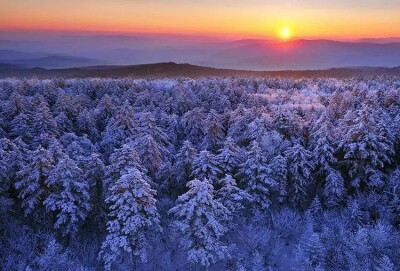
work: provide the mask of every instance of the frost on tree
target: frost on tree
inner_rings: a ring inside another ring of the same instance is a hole
[[[17,173],[17,180],[15,184],[25,215],[29,214],[36,211],[40,211],[45,195],[49,190],[46,182],[54,166],[54,161],[48,150],[47,150],[42,147],[39,147],[29,155],[27,164]]]
[[[210,152],[206,150],[202,150],[197,156],[193,162],[192,167],[192,177],[198,179],[207,179],[212,183],[213,183],[217,182],[219,175],[220,177],[221,171],[219,168],[218,162],[215,155]]]
[[[246,192],[238,187],[236,182],[231,175],[225,175],[225,177],[220,180],[221,188],[217,192],[217,197],[220,202],[233,214],[240,210],[244,208],[243,204],[247,201],[251,200],[251,196]]]
[[[147,252],[149,248],[149,234],[153,233],[159,229],[159,217],[156,206],[156,191],[151,188],[149,183],[143,178],[143,174],[137,168],[131,167],[125,172],[114,182],[110,188],[110,195],[106,201],[109,205],[109,220],[107,224],[107,234],[106,239],[103,244],[98,258],[104,262],[106,270],[112,270],[112,264],[125,255],[130,255],[136,258],[137,257],[143,262],[147,261]]]
[[[105,185],[107,187],[117,180],[123,175],[127,173],[130,168],[138,168],[141,172],[146,173],[145,169],[140,165],[140,159],[136,151],[128,144],[124,144],[120,148],[116,149],[110,157],[110,161],[109,165],[106,169],[106,180]]]
[[[204,136],[204,127],[205,117],[203,112],[201,108],[195,108],[185,113],[181,119],[181,126],[186,137],[186,139],[194,143],[201,142]],[[198,145],[197,143],[196,146]]]
[[[227,231],[227,227],[223,224],[231,214],[228,209],[221,204],[215,197],[214,187],[205,178],[202,182],[196,179],[187,184],[189,191],[182,195],[178,199],[178,205],[172,208],[169,212],[174,215],[176,219],[175,226],[182,234],[181,246],[187,251],[187,256],[189,261],[194,264],[200,264],[206,267],[228,256],[228,247],[223,243],[221,239]]]
[[[224,140],[225,135],[224,128],[221,122],[221,118],[214,110],[210,110],[212,111],[207,115],[207,119],[205,121],[205,136],[203,140],[202,145],[203,148],[208,150],[213,151],[217,150],[222,144]]]
[[[270,178],[274,179],[277,184],[277,187],[276,192],[278,201],[282,203],[286,200],[287,196],[287,191],[288,185],[287,180],[288,176],[287,161],[283,156],[279,155],[273,158],[269,165],[270,171]]]
[[[118,148],[123,144],[128,143],[133,140],[135,135],[137,135],[138,121],[133,108],[127,100],[126,100],[119,109],[115,117],[110,119],[102,135],[102,140],[101,145],[107,153],[111,154],[114,148]]]
[[[256,141],[252,141],[249,151],[247,153],[247,160],[241,166],[240,172],[240,176],[242,176],[242,181],[256,204],[263,209],[267,209],[271,203],[271,197],[273,189],[275,189],[278,184],[271,174],[271,170],[267,163],[266,159],[259,145]]]
[[[56,221],[54,225],[55,229],[60,229],[63,235],[70,235],[77,232],[79,224],[84,221],[90,209],[90,203],[89,184],[83,178],[83,173],[73,160],[66,156],[60,160],[51,173],[46,181],[46,184],[49,188],[50,192],[44,202],[47,211],[55,213]]]
[[[336,147],[335,144],[336,140],[333,136],[333,124],[325,117],[321,117],[317,124],[317,128],[311,135],[313,143],[313,166],[317,169],[317,173],[320,178],[316,179],[321,181],[326,180],[322,184],[324,188],[323,191],[325,206],[332,207],[332,208],[338,206],[344,198],[345,194],[344,180],[340,172],[337,168],[338,160],[335,156]]]
[[[288,172],[288,177],[290,189],[288,192],[291,201],[297,204],[301,204],[306,198],[309,186],[313,182],[311,173],[313,168],[310,161],[312,154],[301,145],[297,143],[287,149],[284,153],[287,160]]]
[[[231,175],[235,175],[237,169],[240,164],[241,160],[240,150],[239,149],[231,137],[227,137],[224,143],[224,145],[222,149],[220,149],[219,153],[216,158],[220,169],[221,169],[222,173]]]
[[[173,170],[174,174],[176,177],[176,181],[178,185],[183,185],[181,186],[185,187],[186,183],[190,178],[192,174],[192,168],[194,160],[195,159],[197,154],[197,150],[195,149],[190,141],[186,140],[185,139],[182,146],[179,150],[176,155],[176,160],[174,165],[173,166]]]
[[[148,171],[150,176],[154,176],[152,174],[156,173],[161,166],[163,162],[163,157],[162,150],[159,145],[151,135],[143,135],[136,140],[134,144],[134,148],[138,153],[141,159],[142,163]]]
[[[342,120],[340,129],[341,128],[343,135],[339,145],[340,150],[343,152],[343,159],[347,166],[352,186],[358,189],[375,188],[379,188],[384,185],[386,177],[382,171],[386,165],[391,163],[394,155],[393,140],[385,124],[379,121],[373,109],[370,105],[366,105],[356,111],[354,115],[350,113],[346,114]]]

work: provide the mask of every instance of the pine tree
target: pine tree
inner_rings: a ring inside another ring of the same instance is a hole
[[[344,180],[339,171],[337,171],[333,169],[332,168],[326,177],[326,179],[325,186],[323,191],[323,195],[325,200],[325,203],[328,207],[333,208],[339,205],[343,200],[345,196],[346,191],[344,185]]]
[[[54,160],[49,151],[40,146],[36,150],[29,155],[27,165],[17,173],[17,180],[14,187],[17,189],[25,215],[31,214],[35,211],[40,211],[40,207],[44,199],[44,195],[48,192],[48,188],[46,181],[50,174],[54,166]]]
[[[334,145],[335,139],[333,136],[333,127],[332,123],[328,121],[326,116],[322,116],[316,125],[318,127],[311,135],[312,140],[313,158],[314,167],[318,169],[318,174],[323,177],[325,177],[337,163],[337,160],[334,155],[336,149]]]
[[[223,185],[217,192],[217,197],[220,202],[233,214],[240,210],[244,208],[243,202],[247,200],[251,200],[251,196],[246,192],[239,188],[237,186],[235,179],[233,179],[231,175],[225,175],[225,177],[219,181]]]
[[[128,100],[126,100],[121,106],[118,111],[116,117],[109,120],[104,132],[102,134],[102,140],[101,145],[105,151],[109,154],[115,149],[113,148],[118,148],[122,145],[131,142],[138,133],[138,121],[133,109]]]
[[[130,168],[136,168],[145,174],[145,170],[140,164],[140,159],[136,151],[128,144],[125,144],[120,147],[122,148],[115,149],[114,153],[110,157],[110,162],[106,169],[106,180],[105,184],[107,188],[111,184],[117,180],[123,175],[127,173]]]
[[[194,108],[184,114],[181,120],[181,126],[184,132],[185,138],[185,139],[190,141],[194,143],[198,142],[202,142],[205,133],[204,130],[204,123],[205,117],[203,112],[201,108]]]
[[[205,122],[205,136],[203,140],[202,145],[203,148],[211,151],[215,151],[216,150],[221,146],[225,136],[225,134],[223,126],[221,122],[220,116],[213,110],[211,110],[211,111],[207,116],[207,118]]]
[[[310,213],[314,216],[315,216],[319,215],[322,211],[322,206],[320,201],[318,197],[319,196],[316,196],[311,203],[309,209]]]
[[[100,128],[100,131],[103,131],[112,118],[116,115],[116,107],[111,98],[108,94],[105,94],[97,106],[94,111],[94,114],[97,126],[98,127]]]
[[[99,136],[99,134],[97,130],[95,121],[93,117],[89,111],[85,109],[80,113],[79,114],[77,118],[77,124],[79,132],[79,134],[87,134],[90,138],[95,139]]]
[[[61,134],[73,132],[73,125],[72,121],[68,118],[64,112],[60,112],[54,119],[59,130]]]
[[[186,185],[186,181],[189,180],[192,174],[192,168],[195,157],[196,159],[197,151],[193,146],[190,141],[186,140],[187,141],[184,141],[182,146],[179,150],[175,157],[177,158],[173,167],[174,174],[176,175],[176,180],[178,185],[184,184],[182,185],[184,186]]]
[[[301,268],[300,270],[308,271],[321,270],[321,269],[325,263],[325,249],[320,236],[318,233],[306,231],[306,235],[304,239],[300,244],[298,248],[297,255],[297,259]]]
[[[84,172],[84,178],[89,185],[90,189],[90,196],[92,209],[91,214],[90,220],[99,225],[103,221],[105,220],[105,204],[104,177],[106,168],[101,158],[100,154],[93,153],[88,160],[87,165]]]
[[[254,201],[257,205],[263,209],[268,208],[271,203],[271,195],[272,191],[278,184],[271,176],[271,169],[268,167],[267,162],[258,143],[255,141],[251,142],[250,149],[247,153],[247,158],[246,162],[241,165],[240,174],[247,183],[245,183],[247,190],[252,197]]]
[[[224,223],[231,214],[228,209],[223,206],[220,202],[216,200],[215,195],[214,187],[205,179],[201,181],[194,179],[187,184],[189,191],[182,195],[178,199],[178,205],[170,209],[169,213],[174,215],[176,219],[175,227],[183,234],[183,239],[180,245],[188,252],[188,261],[195,264],[197,263],[207,267],[220,259],[222,259],[229,255],[227,246],[220,240],[227,231]]]
[[[211,152],[204,150],[198,154],[193,162],[192,167],[192,177],[196,178],[197,179],[207,179],[212,183],[216,183],[221,173],[221,171],[218,166],[218,162],[216,158]]]
[[[19,113],[16,117],[14,117],[10,123],[10,134],[14,137],[20,137],[24,140],[28,142],[32,139],[32,135],[30,132],[30,126],[32,121],[30,116],[24,112]]]
[[[157,144],[161,154],[164,156],[168,155],[170,151],[171,147],[171,145],[169,137],[164,131],[164,130],[157,125],[156,121],[153,116],[149,113],[145,113],[140,119],[140,122],[138,128],[139,137],[150,136],[153,138],[153,139]]]
[[[104,262],[106,270],[111,270],[112,264],[125,254],[140,258],[143,262],[147,261],[148,241],[148,234],[159,230],[159,216],[157,210],[155,197],[156,191],[151,188],[149,183],[143,178],[143,174],[135,167],[131,167],[119,178],[114,182],[110,188],[110,195],[106,201],[110,206],[109,221],[107,224],[107,236],[102,246],[99,257]]]
[[[227,137],[224,143],[224,148],[220,149],[219,153],[216,158],[219,165],[219,167],[222,172],[222,173],[227,174],[233,175],[235,174],[237,169],[240,164],[240,152],[238,148],[231,137]]]
[[[67,156],[66,156],[60,160],[51,173],[46,181],[46,185],[50,188],[50,192],[44,202],[47,211],[55,213],[56,216],[55,229],[60,229],[63,235],[72,235],[77,232],[79,224],[84,221],[90,209],[90,201],[89,186],[87,182],[83,180],[83,174],[80,168],[76,165],[74,161]]]
[[[339,145],[340,150],[344,153],[343,158],[348,166],[348,173],[352,180],[352,185],[358,189],[383,187],[385,181],[385,177],[382,170],[387,165],[391,163],[394,154],[393,141],[390,136],[390,132],[386,126],[377,119],[377,114],[370,105],[366,105],[355,112],[355,116],[349,113],[341,120],[340,129],[344,132]]]
[[[162,165],[163,161],[163,156],[161,151],[160,146],[154,139],[151,135],[144,135],[137,139],[134,144],[134,148],[138,153],[141,158],[142,163],[146,168],[151,176],[151,174],[155,174]]]
[[[283,202],[285,199],[287,195],[287,180],[288,176],[287,163],[287,159],[280,155],[274,157],[269,165],[270,171],[271,169],[270,176],[270,177],[274,179],[276,181],[277,185],[277,197],[279,202]]]
[[[287,160],[288,164],[288,173],[290,182],[289,189],[289,195],[292,199],[293,202],[298,204],[304,201],[305,197],[306,198],[308,187],[312,182],[312,178],[311,173],[313,168],[310,160],[312,156],[310,152],[301,145],[297,143],[294,146],[290,147],[286,150],[284,154]]]
[[[47,134],[49,138],[50,137],[54,137],[58,135],[58,129],[57,124],[54,119],[50,110],[47,103],[42,101],[34,109],[35,112],[33,112],[31,128],[30,130],[32,135],[34,139],[34,141],[37,141],[40,135],[45,134]]]
[[[384,255],[379,262],[376,268],[376,271],[394,271],[395,269],[394,265],[389,258],[385,255]]]

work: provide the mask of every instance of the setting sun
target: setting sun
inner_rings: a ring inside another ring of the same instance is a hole
[[[287,26],[283,27],[280,31],[280,37],[285,40],[289,39],[291,37],[291,33],[290,29]]]

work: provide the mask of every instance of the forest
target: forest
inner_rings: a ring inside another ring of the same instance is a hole
[[[341,79],[328,78],[296,79],[273,77],[225,77],[157,79],[5,79],[0,81],[0,268],[6,271],[64,270],[77,271],[105,270],[164,271],[196,270],[268,271],[289,270],[312,271],[334,270],[393,271],[400,269],[400,76],[360,76]]]

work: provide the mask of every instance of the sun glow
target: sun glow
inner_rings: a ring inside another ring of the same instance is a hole
[[[286,40],[290,39],[291,35],[291,31],[290,31],[289,27],[285,26],[283,27],[282,27],[279,34],[280,34],[281,39]]]

